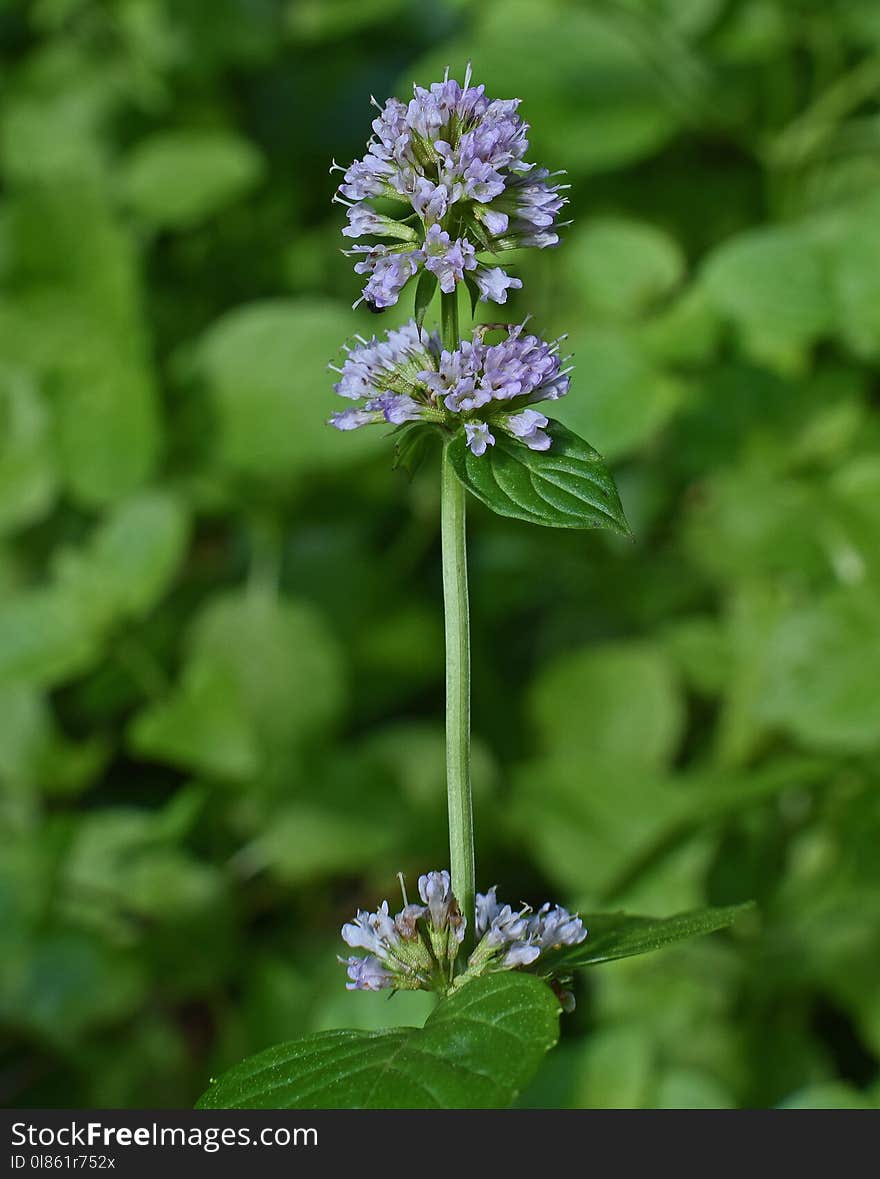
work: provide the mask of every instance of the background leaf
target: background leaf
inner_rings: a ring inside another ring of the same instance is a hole
[[[368,430],[349,435],[340,447],[338,435],[325,427],[332,405],[327,395],[334,375],[327,370],[331,361],[340,357],[342,345],[362,322],[344,306],[325,300],[274,300],[236,309],[216,322],[199,341],[194,356],[195,371],[207,382],[219,421],[219,463],[236,474],[260,478],[288,479],[338,464],[347,465],[375,449],[379,442]]]
[[[261,157],[250,142],[227,131],[188,129],[181,129],[170,132],[160,132],[140,142],[122,170],[122,184],[127,201],[140,217],[157,228],[187,228],[244,195],[258,183],[264,171]]]

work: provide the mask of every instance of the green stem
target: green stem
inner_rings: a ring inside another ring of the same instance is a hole
[[[444,447],[442,465],[441,526],[446,648],[446,755],[448,810],[452,887],[467,921],[468,940],[472,940],[474,925],[475,882],[474,843],[470,775],[470,651],[465,522],[465,489],[456,477]]]
[[[470,775],[470,643],[466,543],[466,491],[456,476],[449,459],[447,442],[442,455],[441,496],[441,530],[446,649],[446,752],[448,815],[452,887],[467,921],[467,944],[473,945],[475,923],[475,867],[473,821]],[[454,350],[458,342],[458,307],[456,294],[442,296],[443,347]]]
[[[441,311],[442,341],[445,349],[452,351],[457,348],[459,340],[459,327],[458,294],[457,290],[449,294],[441,294]]]

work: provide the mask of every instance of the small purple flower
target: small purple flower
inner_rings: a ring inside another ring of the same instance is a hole
[[[358,911],[354,921],[342,926],[342,938],[349,947],[368,951],[365,957],[353,956],[338,959],[346,968],[349,980],[348,989],[378,990],[386,988],[444,990],[450,985],[459,948],[464,938],[466,924],[452,891],[449,873],[445,871],[429,872],[419,878],[419,892],[424,904],[407,904],[394,916],[390,915],[388,901],[383,901],[376,912]]]
[[[454,900],[451,889],[451,880],[449,872],[445,870],[433,871],[419,877],[418,886],[419,895],[427,907],[431,920],[436,927],[442,926],[448,919],[450,904]]]
[[[401,425],[407,422],[419,420],[423,415],[423,407],[413,398],[407,394],[386,392],[366,403],[367,411],[381,414],[385,421],[393,425]]]
[[[490,400],[490,395],[476,394],[476,387],[482,360],[482,351],[479,345],[464,339],[454,351],[443,350],[436,364],[436,371],[429,369],[420,374],[427,388],[437,402],[442,401],[448,411],[455,413],[474,409]]]
[[[465,195],[482,204],[486,204],[505,191],[505,184],[501,175],[487,162],[478,158],[474,158],[468,164],[463,174],[464,191]]]
[[[519,413],[510,415],[504,420],[503,425],[505,429],[525,443],[530,449],[541,451],[547,450],[551,445],[551,437],[544,431],[549,422],[546,416],[535,410],[527,409]]]
[[[343,236],[354,238],[369,236],[386,236],[412,242],[417,240],[416,230],[387,216],[378,214],[371,206],[363,203],[347,204],[346,215],[350,224],[342,229]]]
[[[346,990],[365,990],[376,991],[394,986],[394,975],[383,967],[378,958],[372,954],[365,957],[352,956],[347,959],[340,958],[340,962],[347,966],[347,974],[350,981],[346,983]]]
[[[329,420],[329,424],[341,431],[350,431],[361,427],[365,425],[377,423],[382,419],[380,415],[365,409],[350,408],[346,410],[334,413]]]
[[[492,301],[502,305],[506,303],[508,290],[522,288],[522,280],[509,276],[501,267],[480,265],[474,275],[474,279],[480,291],[480,301],[485,302]]]
[[[360,298],[354,303],[355,308],[362,300],[377,309],[384,309],[395,304],[408,279],[417,272],[421,258],[421,250],[391,250],[382,244],[374,246],[354,246],[350,254],[361,253],[365,255],[362,261],[356,263],[354,268],[357,273],[370,275]]]
[[[507,213],[494,209],[489,206],[482,206],[474,211],[477,219],[483,223],[490,234],[494,236],[501,236],[507,231],[510,219]]]
[[[492,918],[483,939],[483,945],[494,952],[502,952],[497,964],[503,969],[507,969],[530,965],[540,956],[540,947],[531,943],[530,936],[530,928],[527,907],[517,913],[508,905],[499,908]]]
[[[383,953],[383,946],[397,940],[393,919],[389,915],[388,904],[386,900],[376,912],[358,911],[354,922],[342,926],[342,938],[351,948],[363,948],[377,954]]]
[[[468,447],[475,456],[479,457],[483,455],[489,445],[495,445],[496,439],[485,422],[465,422],[464,426],[467,440]]]
[[[551,907],[549,903],[545,903],[532,918],[531,936],[542,952],[582,943],[589,934],[578,916],[570,913],[559,905]]]
[[[488,893],[476,895],[476,931],[479,941],[468,963],[468,971],[473,976],[496,970],[536,967],[541,972],[541,955],[562,947],[580,944],[588,935],[579,917],[558,906],[543,905],[536,914],[526,905],[517,911],[506,905],[499,905],[494,885]]]
[[[409,196],[413,206],[430,232],[430,227],[442,221],[446,214],[451,201],[451,192],[445,184],[436,184],[424,177],[418,177],[414,190]]]
[[[354,163],[345,171],[343,183],[339,187],[339,194],[349,200],[360,201],[366,198],[386,195],[390,192],[389,177],[394,173],[394,168],[387,160],[383,160],[369,152],[363,159]]]
[[[454,292],[457,283],[463,280],[466,271],[477,269],[477,262],[473,245],[466,239],[460,238],[452,241],[448,232],[442,230],[438,224],[432,224],[427,231],[423,251],[425,268],[437,275],[441,291],[448,294]]]

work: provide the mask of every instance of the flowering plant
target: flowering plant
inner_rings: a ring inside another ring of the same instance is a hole
[[[575,1005],[569,985],[576,969],[644,952],[731,924],[744,906],[706,910],[658,920],[621,914],[580,916],[547,901],[538,908],[499,903],[496,887],[477,894],[470,778],[470,648],[465,526],[467,492],[500,515],[553,527],[629,531],[613,477],[594,448],[536,407],[567,395],[572,370],[558,340],[547,342],[521,322],[483,324],[461,331],[459,288],[469,292],[472,317],[478,302],[502,304],[523,284],[498,263],[510,249],[556,247],[565,189],[548,170],[526,162],[528,125],[518,115],[519,100],[489,99],[467,70],[463,85],[448,76],[426,89],[416,86],[409,104],[392,97],[379,111],[365,157],[346,168],[335,199],[347,209],[345,237],[379,239],[349,250],[366,280],[360,302],[376,313],[394,306],[416,275],[412,320],[379,336],[357,336],[337,366],[335,392],[350,403],[329,419],[341,432],[384,423],[395,431],[398,461],[413,466],[433,436],[441,441],[441,527],[446,647],[447,795],[451,870],[430,871],[418,878],[418,902],[409,902],[402,877],[403,908],[393,916],[387,901],[342,926],[342,939],[355,954],[341,955],[349,990],[429,990],[441,1000],[423,1027],[370,1034],[344,1030],[322,1033],[273,1048],[241,1063],[210,1086],[200,1107],[484,1107],[510,1104],[557,1038],[559,1015]],[[423,325],[439,288],[440,329]]]

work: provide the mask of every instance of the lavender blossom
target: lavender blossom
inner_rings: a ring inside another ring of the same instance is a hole
[[[391,916],[387,900],[375,912],[359,911],[353,922],[342,925],[342,938],[349,947],[368,951],[366,957],[353,956],[338,959],[345,966],[349,980],[347,987],[352,990],[407,989],[446,990],[451,983],[455,961],[465,933],[466,922],[452,893],[449,872],[429,872],[419,878],[419,894],[425,904],[406,904],[396,916]]]
[[[499,905],[494,885],[487,894],[476,894],[476,931],[479,942],[468,963],[468,972],[471,976],[489,971],[533,967],[540,972],[543,965],[539,961],[542,955],[565,946],[574,946],[584,941],[588,933],[579,917],[558,906],[543,905],[535,914],[528,905],[514,911],[510,905]]]
[[[438,336],[417,327],[413,320],[404,327],[388,333],[383,340],[358,338],[358,345],[350,349],[338,375],[335,392],[359,404],[336,414],[329,421],[340,430],[350,430],[365,425],[384,422],[396,426],[420,420],[454,432],[463,426],[469,448],[475,456],[482,456],[497,440],[496,430],[504,431],[535,451],[547,450],[552,444],[546,416],[528,406],[560,398],[568,391],[570,370],[559,355],[559,341],[549,344],[534,334],[524,334],[524,325],[504,326],[506,337],[494,345],[484,341],[491,328],[479,328],[453,351],[443,350]]]
[[[588,935],[579,917],[556,905],[545,904],[535,913],[527,904],[518,909],[498,903],[496,887],[476,896],[475,920],[477,944],[461,973],[454,973],[466,925],[451,887],[450,875],[446,870],[429,872],[419,878],[418,889],[422,904],[406,904],[400,913],[392,917],[386,900],[375,913],[359,911],[354,921],[342,926],[343,939],[350,948],[367,950],[367,955],[341,958],[349,979],[346,985],[350,990],[425,989],[446,993],[483,974],[512,969],[529,970],[548,979],[565,1004],[573,1001],[561,984],[567,980],[557,979],[551,952],[581,943]]]
[[[488,424],[484,422],[465,422],[465,429],[468,448],[478,457],[482,456],[490,445],[494,446],[496,441],[495,436],[491,434]]]
[[[570,913],[559,905],[551,907],[549,903],[545,903],[531,919],[531,935],[541,952],[579,944],[589,935],[579,917]]]
[[[465,271],[475,270],[477,266],[474,247],[465,237],[452,241],[448,232],[442,230],[438,224],[432,224],[427,231],[422,252],[425,267],[436,275],[442,292],[448,294],[454,291],[457,283],[463,280]]]
[[[543,430],[548,424],[548,418],[539,412],[534,410],[527,409],[517,414],[509,415],[506,420],[506,428],[514,435],[526,443],[532,450],[548,450],[551,444],[551,437]]]
[[[347,966],[347,974],[350,981],[346,983],[346,990],[366,990],[377,991],[394,985],[394,975],[385,969],[379,959],[372,954],[365,957],[351,956],[347,959],[339,958],[340,962]]]
[[[488,99],[482,85],[472,86],[469,65],[462,85],[448,76],[426,89],[416,85],[409,104],[392,97],[379,110],[365,156],[345,169],[332,165],[344,174],[334,199],[346,206],[349,224],[342,232],[347,237],[397,238],[413,246],[390,257],[387,246],[357,247],[349,253],[368,255],[355,265],[356,273],[369,275],[361,298],[378,311],[395,304],[406,282],[423,268],[436,273],[443,293],[451,293],[461,281],[473,281],[482,301],[506,302],[508,292],[522,285],[498,267],[495,258],[499,251],[530,246],[541,248],[558,244],[557,217],[567,201],[556,174],[525,161],[528,126],[518,115],[519,100]],[[370,202],[377,197],[403,206],[398,216],[381,215]],[[488,261],[478,260],[477,252],[489,255]]]
[[[364,254],[363,260],[355,264],[356,273],[369,275],[361,299],[377,310],[382,310],[395,304],[408,279],[416,273],[424,257],[421,250],[393,250],[382,244],[374,246],[354,246],[350,254]],[[358,306],[359,300],[353,305]]]
[[[502,269],[496,266],[492,267],[479,266],[473,278],[480,292],[480,301],[485,302],[491,301],[501,304],[506,303],[508,290],[521,288],[522,284],[521,280],[510,276]]]

